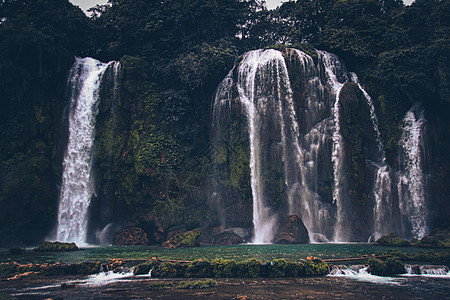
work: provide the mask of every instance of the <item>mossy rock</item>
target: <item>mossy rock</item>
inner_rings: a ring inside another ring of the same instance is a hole
[[[35,252],[55,252],[74,251],[79,250],[78,246],[74,243],[52,242],[46,241],[42,241],[37,247],[32,250]]]
[[[178,248],[193,247],[198,245],[198,244],[197,240],[201,233],[201,230],[197,228],[197,229],[192,230],[187,232],[176,235],[170,239],[168,241],[164,242],[162,246],[166,248]]]
[[[369,265],[368,272],[374,275],[385,276],[389,276],[394,275],[403,274],[406,272],[403,264],[398,258],[394,257],[390,257],[384,262],[379,259],[373,258],[369,259],[368,263]]]
[[[374,275],[377,275],[382,276],[386,275],[386,264],[382,261],[380,259],[374,258],[370,258],[368,262],[369,265],[368,272]]]
[[[411,246],[411,244],[410,242],[399,237],[394,233],[390,233],[390,234],[383,236],[374,243],[374,245],[383,246],[395,246],[399,247],[404,246]]]
[[[431,248],[450,248],[450,229],[435,229],[427,236],[421,239],[417,244],[418,247]]]

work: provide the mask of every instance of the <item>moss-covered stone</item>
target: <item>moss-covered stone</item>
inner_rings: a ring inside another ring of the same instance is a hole
[[[386,265],[382,260],[375,258],[370,258],[368,262],[369,268],[368,267],[368,272],[374,275],[378,275],[382,276],[386,274]]]
[[[408,241],[401,238],[394,233],[390,233],[390,234],[383,236],[374,243],[374,245],[383,246],[396,246],[400,247],[401,246],[411,246],[411,243]]]
[[[432,248],[450,248],[450,229],[435,229],[427,236],[421,239],[417,244],[417,246],[421,247]]]
[[[37,247],[32,250],[35,252],[54,252],[75,251],[80,249],[78,247],[74,242],[70,243],[54,242],[46,241],[42,241]]]
[[[168,248],[176,248],[193,247],[198,245],[197,239],[200,235],[201,234],[201,230],[197,228],[198,229],[196,229],[179,234],[173,237],[167,241],[163,243],[163,247]]]

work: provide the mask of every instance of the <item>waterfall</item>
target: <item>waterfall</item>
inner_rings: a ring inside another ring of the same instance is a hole
[[[375,204],[373,212],[374,216],[374,232],[370,238],[373,242],[382,236],[382,235],[390,233],[395,228],[389,226],[391,217],[391,184],[392,184],[390,168],[386,162],[386,157],[383,144],[381,138],[381,134],[379,130],[378,120],[373,102],[370,96],[361,85],[359,79],[355,73],[350,73],[353,82],[357,83],[360,89],[363,93],[369,107],[371,121],[376,134],[376,139],[378,150],[378,162],[372,162],[377,171],[373,188],[373,192],[375,199]]]
[[[298,215],[306,226],[311,242],[339,242],[372,240],[393,231],[404,237],[409,235],[422,236],[426,230],[426,207],[424,199],[423,152],[423,113],[417,107],[407,114],[403,123],[404,132],[400,142],[400,171],[393,170],[387,162],[374,103],[359,81],[356,74],[348,72],[342,62],[336,55],[323,51],[317,51],[317,57],[313,58],[300,50],[288,48],[282,52],[275,50],[256,50],[245,53],[240,61],[228,74],[218,87],[213,108],[212,143],[216,172],[221,175],[212,194],[212,204],[218,209],[221,226],[249,227],[242,214],[249,211],[246,205],[251,205],[254,234],[253,243],[270,243],[280,222],[289,215]],[[246,171],[233,165],[238,157],[240,164],[248,164],[248,178],[243,177]],[[407,221],[409,227],[399,233],[399,225]],[[248,160],[241,159],[243,150],[249,154]],[[244,191],[247,179],[251,196]],[[398,182],[398,202],[394,186]],[[403,222],[398,221],[401,210]],[[358,170],[354,171],[355,160]]]
[[[79,245],[84,245],[86,241],[87,215],[89,204],[94,192],[93,182],[91,177],[92,155],[95,121],[98,110],[98,103],[99,89],[103,74],[111,63],[105,64],[91,58],[77,58],[69,74],[69,87],[71,91],[69,118],[69,129],[68,144],[63,163],[63,171],[59,205],[57,233],[57,240],[65,242],[75,242]]]
[[[335,241],[342,241],[346,238],[343,237],[343,221],[343,209],[341,192],[342,168],[343,161],[342,157],[343,145],[342,137],[340,128],[339,107],[339,93],[344,84],[337,79],[336,68],[340,67],[340,63],[336,56],[335,56],[323,51],[318,51],[318,52],[322,59],[328,78],[328,82],[329,82],[335,97],[335,101],[332,109],[334,122],[334,130],[332,138],[333,142],[332,158],[334,174],[333,204],[336,204],[337,212],[336,222],[333,239]]]
[[[262,179],[262,162],[261,151],[264,151],[261,146],[261,135],[264,134],[262,124],[261,116],[267,113],[268,99],[270,95],[266,94],[264,88],[267,88],[272,91],[269,87],[262,85],[271,83],[276,85],[280,84],[280,81],[272,82],[273,78],[269,73],[274,72],[278,73],[280,68],[286,69],[283,58],[280,52],[273,50],[255,50],[247,53],[239,66],[238,73],[238,90],[241,101],[245,109],[248,120],[250,147],[251,186],[253,199],[253,216],[254,232],[253,243],[259,244],[264,243],[270,243],[273,236],[276,217],[266,205],[266,201],[264,193]],[[282,147],[285,148],[284,121],[280,118],[281,123]],[[279,95],[280,86],[275,86]]]
[[[425,159],[426,155],[424,141],[424,134],[426,123],[424,116],[424,110],[418,103],[408,111],[403,119],[402,128],[402,135],[399,144],[400,148],[399,155],[399,159],[400,169],[398,179],[398,193],[400,210],[402,223],[404,227],[403,235],[407,236],[409,234],[414,238],[423,238],[428,232],[427,211],[427,206],[425,194],[426,185],[424,171]]]

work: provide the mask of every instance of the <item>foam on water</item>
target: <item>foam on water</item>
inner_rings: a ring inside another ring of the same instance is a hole
[[[342,277],[356,280],[361,281],[374,283],[379,284],[398,284],[399,278],[380,276],[370,274],[367,270],[369,268],[366,266],[361,267],[357,268],[347,268],[337,267],[333,268],[327,276],[332,277]]]

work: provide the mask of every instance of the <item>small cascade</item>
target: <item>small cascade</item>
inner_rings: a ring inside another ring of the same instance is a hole
[[[393,230],[392,226],[386,226],[390,224],[391,214],[391,186],[392,184],[390,168],[386,162],[386,157],[383,144],[381,138],[381,134],[379,130],[378,120],[373,102],[369,94],[365,91],[360,82],[359,79],[355,73],[350,73],[352,81],[358,84],[359,88],[363,93],[368,105],[370,111],[370,115],[374,130],[376,134],[376,140],[378,148],[378,162],[372,162],[377,171],[376,172],[375,182],[373,188],[373,193],[375,197],[374,216],[374,232],[369,239],[376,240],[382,236],[389,233]]]
[[[433,277],[450,278],[450,269],[445,266],[420,265],[405,265],[405,268],[407,272],[402,276],[426,276]]]
[[[59,203],[57,234],[57,240],[65,242],[74,242],[80,245],[84,245],[86,241],[87,217],[87,212],[94,189],[91,176],[92,156],[92,148],[94,137],[95,121],[98,109],[98,93],[103,74],[111,63],[105,64],[91,58],[77,58],[70,71],[69,78],[69,87],[71,91],[69,118],[69,133],[67,149],[64,159],[63,166],[62,184]]]
[[[369,282],[377,284],[398,284],[398,279],[391,277],[373,275],[368,272],[368,266],[333,266],[328,276],[333,277],[343,277],[360,281]]]
[[[423,108],[417,103],[407,112],[403,120],[402,128],[403,132],[399,144],[400,148],[399,155],[399,160],[400,170],[398,176],[398,190],[399,204],[404,234],[406,237],[410,233],[412,238],[422,238],[428,233],[427,208],[425,193],[426,185],[424,171],[426,154],[425,151],[424,138],[426,122]]]

